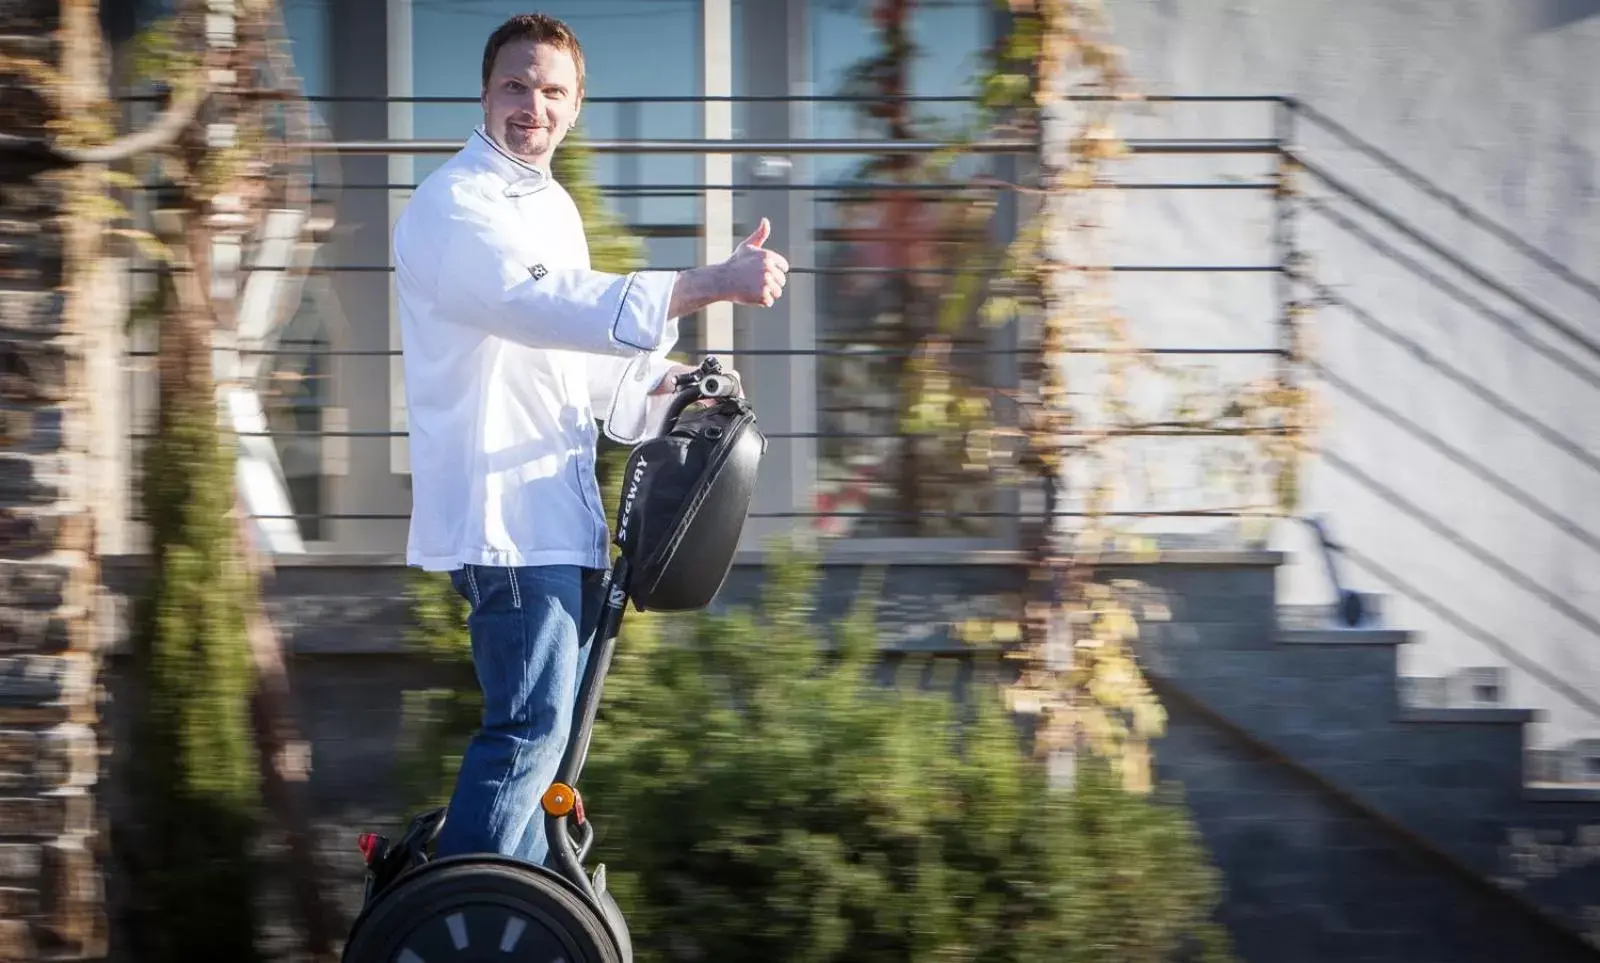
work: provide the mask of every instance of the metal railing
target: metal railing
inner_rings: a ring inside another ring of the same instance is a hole
[[[599,154],[759,155],[928,153],[956,150],[976,156],[1029,155],[1037,149],[1033,141],[1011,137],[970,141],[893,141],[857,138],[766,140],[595,138],[592,121],[585,148]],[[878,189],[907,190],[907,185],[848,181],[828,183],[786,180],[778,183],[610,183],[599,185],[611,198],[666,193],[697,197],[711,190],[805,192],[821,203],[832,195],[852,196]],[[1279,156],[1285,146],[1274,137],[1230,138],[1134,138],[1126,143],[1133,155],[1192,156]],[[461,149],[461,139],[420,138],[401,140],[325,140],[300,145],[316,153],[356,157],[449,154]],[[810,510],[756,511],[755,518],[880,520],[951,517],[1008,519],[1039,518],[1036,511],[853,511],[818,508]],[[707,346],[697,350],[745,357],[843,359],[903,357],[916,349],[879,346],[750,350],[736,346]],[[1119,274],[1283,274],[1284,263],[1190,263],[1166,264],[1130,262],[1107,265],[1104,270]],[[790,274],[826,280],[851,277],[952,276],[962,272],[947,268],[871,266],[803,263],[792,266]],[[1277,188],[1274,179],[1167,179],[1115,185],[1133,191],[1253,191],[1267,196]],[[1281,357],[1284,348],[1280,345],[1247,347],[1161,346],[1147,353],[1172,357]],[[346,429],[262,431],[257,436],[381,439],[403,438],[401,430],[359,427]],[[1251,517],[1272,512],[1223,506],[1112,513],[1130,517]],[[1114,434],[1168,438],[1254,434],[1251,430],[1225,432],[1179,424],[1152,424]],[[898,437],[897,432],[774,431],[768,435],[777,442],[882,439]],[[319,519],[324,520],[403,521],[404,514],[377,512],[309,512],[256,516],[264,520]],[[798,102],[850,105],[859,97],[717,97],[742,104],[792,105]],[[991,345],[955,345],[948,353],[1013,361],[1030,353],[1025,349]],[[475,98],[315,98],[318,102],[444,104],[473,105]],[[1280,97],[1152,97],[1154,103],[1215,103],[1279,105]],[[391,264],[321,264],[314,272],[325,275],[391,273]],[[393,358],[399,351],[380,348],[327,348],[316,351],[325,358]],[[698,225],[629,225],[641,236],[698,237]],[[615,104],[703,103],[704,98],[588,98],[589,106]],[[368,190],[406,191],[415,185],[386,181],[335,186],[337,191]],[[962,183],[963,190],[1010,191],[1014,187],[995,178]],[[306,350],[244,347],[242,354],[305,357]],[[833,242],[849,236],[821,227],[812,239]],[[951,189],[949,184],[916,184],[908,189],[926,192]],[[916,102],[971,103],[966,98],[907,98]],[[684,269],[692,264],[659,264],[662,269]],[[157,271],[155,267],[134,267],[135,274]],[[1058,516],[1079,517],[1084,513],[1059,511]],[[132,352],[134,359],[149,357],[150,352]]]

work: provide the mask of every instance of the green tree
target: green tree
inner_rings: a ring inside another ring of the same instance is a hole
[[[202,362],[183,351],[182,332],[163,330],[163,358],[181,379],[175,384],[164,377],[157,435],[145,453],[142,491],[153,541],[153,576],[138,604],[134,637],[145,702],[131,748],[146,860],[140,875],[140,900],[148,911],[138,938],[160,948],[147,959],[177,960],[222,957],[243,961],[254,958],[256,888],[261,868],[252,854],[260,824],[259,780],[249,708],[254,676],[245,617],[254,587],[235,543],[233,449],[225,444],[209,378],[182,378]]]

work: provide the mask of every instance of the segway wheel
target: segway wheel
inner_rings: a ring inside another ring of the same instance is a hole
[[[535,868],[462,857],[460,862],[442,859],[400,881],[362,918],[343,954],[344,963],[462,963],[532,961],[543,963],[623,963],[622,956],[597,912],[560,880]]]

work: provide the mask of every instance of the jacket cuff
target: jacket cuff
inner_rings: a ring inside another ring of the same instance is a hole
[[[663,355],[636,356],[626,365],[614,390],[610,407],[602,421],[605,434],[617,443],[634,444],[659,433],[661,419],[672,395],[650,396],[651,392],[675,363]]]
[[[668,317],[671,298],[678,274],[671,271],[638,271],[626,277],[611,328],[611,337],[617,343],[639,351],[652,353],[668,351],[676,343],[678,332],[678,319]]]

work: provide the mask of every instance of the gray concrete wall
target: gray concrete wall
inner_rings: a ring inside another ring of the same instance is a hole
[[[1510,702],[1547,710],[1540,741],[1562,741],[1600,729],[1600,720],[1540,676],[1564,680],[1592,702],[1600,697],[1600,503],[1590,496],[1600,478],[1600,352],[1554,332],[1536,313],[1491,290],[1346,200],[1330,206],[1395,251],[1375,247],[1325,214],[1302,212],[1295,230],[1317,277],[1368,314],[1323,307],[1313,321],[1315,356],[1329,374],[1318,388],[1325,415],[1318,443],[1330,450],[1307,478],[1307,509],[1328,514],[1336,536],[1485,634],[1475,636],[1412,600],[1395,598],[1390,623],[1422,634],[1401,658],[1406,673],[1440,676],[1462,666],[1510,665]],[[1379,0],[1244,3],[1113,0],[1114,32],[1142,89],[1153,94],[1291,95],[1310,105],[1569,266],[1600,281],[1600,83],[1600,4],[1593,0],[1424,4]],[[1594,343],[1600,341],[1600,300],[1316,126],[1301,120],[1293,140],[1314,161]],[[1116,259],[1149,263],[1271,264],[1271,202],[1258,192],[1144,192],[1127,194],[1117,224]],[[1253,274],[1130,274],[1119,277],[1119,301],[1144,344],[1270,346],[1275,305],[1271,276]],[[1272,137],[1275,123],[1267,106],[1173,104],[1128,111],[1121,129],[1134,137]],[[1261,178],[1271,167],[1260,158],[1136,158],[1123,175],[1141,179]],[[1286,600],[1319,599],[1327,589],[1302,531],[1279,531],[1273,544],[1298,555],[1283,581]],[[1172,460],[1174,501],[1199,499],[1194,442]],[[1242,379],[1262,364],[1222,359],[1221,370]],[[1368,570],[1351,573],[1364,589],[1395,590]],[[1314,197],[1334,198],[1328,187],[1309,180]]]
[[[1158,778],[1182,783],[1186,801],[1225,880],[1226,895],[1220,916],[1244,961],[1324,963],[1363,960],[1403,963],[1463,963],[1521,960],[1592,960],[1593,953],[1559,936],[1490,893],[1397,840],[1395,836],[1320,790],[1316,785],[1218,730],[1200,713],[1169,702],[1169,734],[1158,744]]]

